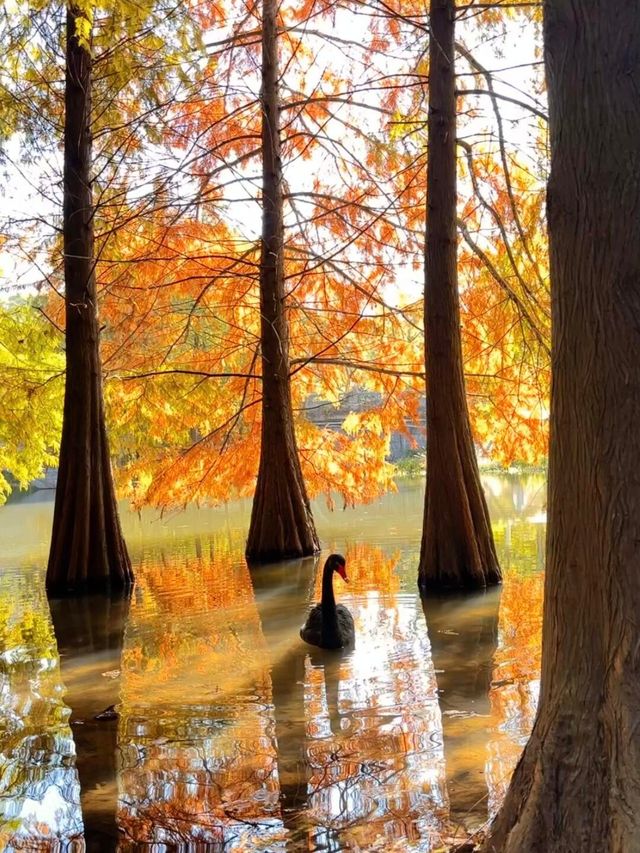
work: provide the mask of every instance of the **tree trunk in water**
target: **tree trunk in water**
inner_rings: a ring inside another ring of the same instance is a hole
[[[640,850],[640,665],[638,545],[640,538],[640,234],[637,223],[640,206],[640,103],[637,89],[640,72],[640,17],[634,4],[619,0],[547,0],[545,7],[545,55],[550,105],[551,167],[548,194],[552,296],[552,404],[541,692],[536,723],[486,844],[485,851],[541,853],[629,853]]]
[[[285,306],[285,292],[283,246],[283,205],[280,145],[278,90],[277,0],[264,0],[262,36],[262,93],[263,221],[260,270],[261,335],[263,400],[262,407],[261,456],[246,550],[247,559],[262,562],[310,555],[319,550],[319,544],[302,475],[294,430],[289,373],[288,328]]]
[[[76,7],[69,7],[67,13],[64,165],[64,200],[63,223],[66,318],[66,375],[64,413],[52,536],[46,582],[49,593],[77,593],[98,588],[125,588],[131,585],[133,576],[119,521],[113,484],[103,405],[93,241],[93,212],[91,182],[91,56],[77,36],[77,23],[83,15]]]
[[[423,530],[419,571],[419,588],[441,591],[483,587],[501,582],[488,511],[480,481],[467,408],[462,357],[457,270],[456,110],[454,52],[454,0],[432,0],[430,8],[431,35],[430,40],[428,157],[425,277],[425,356],[427,379],[426,413],[427,423],[427,473]]]

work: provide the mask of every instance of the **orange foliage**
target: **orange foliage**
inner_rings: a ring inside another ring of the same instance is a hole
[[[190,501],[222,501],[252,493],[258,462],[260,428],[260,384],[257,213],[251,181],[260,157],[255,34],[260,22],[254,12],[237,20],[232,2],[226,11],[233,38],[212,52],[192,97],[170,109],[166,142],[173,150],[187,150],[186,176],[195,190],[196,217],[184,214],[175,190],[163,183],[164,206],[156,204],[152,216],[141,216],[145,203],[117,209],[117,225],[100,254],[101,314],[108,325],[102,342],[113,447],[119,447],[119,487],[138,505],[180,506]],[[400,224],[402,191],[364,165],[369,136],[358,127],[358,111],[366,116],[370,108],[364,95],[360,108],[346,106],[344,69],[325,68],[319,81],[316,61],[323,37],[288,32],[282,35],[283,156],[287,187],[285,269],[287,280],[293,396],[301,461],[309,493],[347,504],[371,500],[393,487],[393,467],[386,462],[391,430],[408,432],[407,421],[416,416],[423,360],[420,329],[411,315],[386,302],[386,291],[395,278],[398,253],[408,255]],[[337,406],[354,387],[377,393],[379,402],[368,413],[348,418],[342,433],[321,428],[304,415],[311,398]],[[284,12],[283,26],[311,20],[319,27],[331,7],[306,2]],[[233,220],[233,205],[239,203],[255,221],[244,228]],[[340,139],[346,126],[356,137],[354,150],[346,151]],[[238,183],[248,201],[230,200]],[[299,167],[301,158],[312,164],[313,179]]]
[[[400,579],[396,571],[400,556],[400,551],[387,555],[377,547],[372,546],[365,541],[349,544],[344,555],[347,562],[347,572],[349,579],[349,586],[338,588],[342,581],[336,580],[334,584],[337,594],[359,595],[374,591],[381,596],[394,596],[400,590]],[[318,563],[314,584],[314,593],[316,601],[320,599],[322,587],[322,564]]]
[[[386,462],[391,431],[408,434],[423,394],[423,349],[420,293],[425,207],[425,87],[428,71],[415,37],[424,31],[424,5],[391,2],[387,15],[365,19],[324,0],[299,0],[282,8],[281,79],[285,204],[285,256],[293,399],[302,467],[309,493],[345,505],[371,500],[393,487],[393,467]],[[180,506],[190,501],[219,502],[252,493],[257,471],[261,423],[258,278],[260,197],[254,185],[260,158],[259,12],[232,1],[199,5],[192,13],[212,28],[209,47],[197,73],[156,114],[156,145],[166,152],[166,167],[155,166],[147,194],[131,190],[130,179],[113,168],[101,198],[97,244],[107,401],[120,490],[137,505]],[[508,151],[508,173],[496,145],[475,143],[460,152],[460,271],[463,336],[472,421],[476,439],[488,455],[501,462],[540,462],[546,454],[549,316],[542,198],[543,168]],[[321,401],[337,407],[354,388],[378,395],[366,411],[341,415],[341,432],[320,428],[311,421],[312,406]],[[461,97],[461,113],[473,107],[472,131],[481,114],[477,97]],[[484,24],[493,26],[507,10],[482,11]],[[332,43],[334,29],[363,36]],[[61,301],[54,297],[50,313],[61,326]],[[478,87],[486,82],[472,67]]]

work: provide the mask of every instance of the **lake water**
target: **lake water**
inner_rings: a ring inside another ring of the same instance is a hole
[[[242,554],[250,507],[247,502],[215,510],[191,508],[174,515],[123,513],[123,522],[138,581],[129,602],[101,598],[47,603],[43,583],[52,513],[52,501],[30,497],[0,508],[0,850],[197,851],[431,851],[482,826],[496,810],[533,721],[539,678],[545,487],[543,477],[487,476],[483,477],[505,579],[504,585],[485,594],[421,601],[415,588],[422,512],[422,483],[408,482],[372,506],[331,513],[321,502],[314,509],[323,547],[322,557],[248,570]],[[354,614],[358,642],[351,652],[325,652],[306,646],[297,635],[310,603],[318,601],[322,561],[332,550],[346,554],[350,585],[335,580],[336,595]],[[96,721],[95,715],[114,704],[118,718]]]

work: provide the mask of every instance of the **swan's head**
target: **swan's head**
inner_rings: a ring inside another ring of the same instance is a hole
[[[346,560],[341,554],[333,554],[328,557],[326,565],[333,571],[336,571],[345,582],[349,582],[346,572]]]

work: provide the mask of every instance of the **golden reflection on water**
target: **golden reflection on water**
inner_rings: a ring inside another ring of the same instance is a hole
[[[429,850],[480,825],[497,807],[533,720],[538,685],[544,518],[541,479],[492,477],[486,485],[505,576],[504,588],[483,595],[419,601],[415,586],[422,506],[420,489],[409,487],[371,507],[321,518],[328,547],[320,560],[295,561],[249,571],[241,554],[247,507],[175,517],[164,523],[124,519],[138,572],[132,601],[54,602],[52,612],[61,667],[42,589],[42,572],[23,567],[43,561],[44,545],[20,556],[0,573],[0,653],[4,720],[1,724],[2,807],[12,820],[0,838],[6,849],[20,849],[20,839],[42,840],[40,849],[54,850],[53,836],[78,841],[85,823],[87,850],[183,850],[192,843],[209,850],[323,851]],[[322,562],[331,549],[346,554],[351,585],[335,582],[337,598],[353,611],[357,634],[355,650],[337,653],[311,649],[297,637],[308,607],[319,598]],[[21,804],[41,800],[47,787],[60,793],[58,813],[40,807],[30,818]],[[119,720],[95,722],[94,714],[116,703]]]
[[[494,657],[492,682],[489,697],[492,718],[496,721],[488,745],[487,779],[490,815],[496,812],[506,791],[511,775],[533,725],[538,697],[541,660],[541,641],[543,588],[544,576],[540,573],[518,575],[514,573],[504,586],[500,608],[499,641]]]
[[[62,838],[71,845],[79,844],[83,831],[80,803],[80,787],[75,762],[75,750],[69,720],[69,711],[63,702],[64,687],[61,680],[58,654],[40,573],[27,570],[17,576],[0,573],[0,849],[43,851],[52,849],[52,838]]]
[[[305,692],[307,803],[302,819],[308,824],[309,849],[337,850],[388,850],[398,843],[403,850],[410,843],[429,849],[440,836],[446,804],[441,726],[434,672],[430,665],[429,640],[417,596],[400,592],[399,550],[387,556],[381,549],[361,543],[346,549],[349,588],[335,581],[338,598],[353,611],[357,639],[355,649],[347,654],[312,650],[306,657]],[[315,597],[319,596],[322,563],[316,572]]]
[[[195,841],[223,846],[227,850],[274,848],[281,835],[277,762],[272,732],[271,689],[267,655],[248,570],[222,537],[196,540],[194,552],[184,549],[179,564],[165,553],[147,556],[140,569],[125,643],[119,741],[121,760],[118,823],[124,837],[120,850],[133,849],[138,842],[174,845]]]

